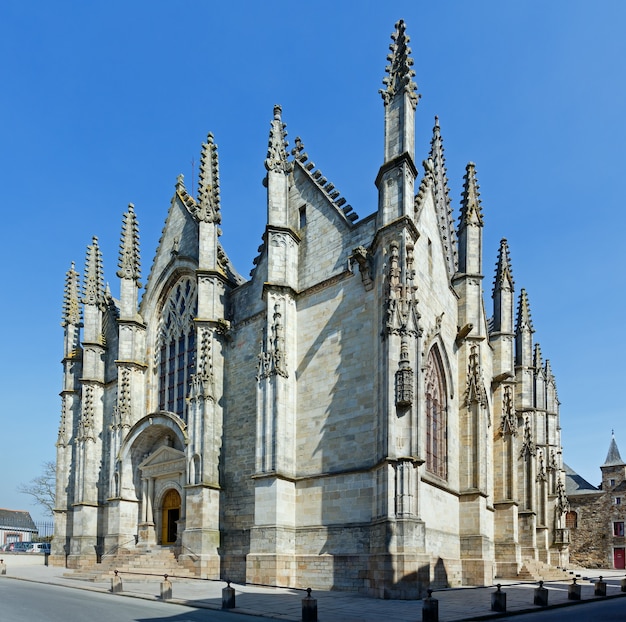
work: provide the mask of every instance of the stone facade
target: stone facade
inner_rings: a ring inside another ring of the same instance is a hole
[[[490,304],[485,303],[482,249],[483,215],[474,163],[467,164],[458,228],[454,224],[440,127],[437,120],[421,173],[416,164],[414,130],[418,97],[404,22],[396,24],[384,86],[384,156],[375,182],[379,193],[378,211],[362,219],[311,161],[299,137],[289,154],[281,107],[273,109],[266,162],[267,224],[249,281],[236,273],[219,241],[221,213],[217,147],[211,134],[202,148],[198,195],[192,198],[179,176],[159,246],[140,301],[138,224],[132,204],[123,218],[119,265],[120,300],[103,287],[102,263],[97,239],[89,246],[81,294],[75,266],[68,271],[63,319],[65,346],[53,562],[80,568],[118,550],[169,546],[200,575],[275,585],[354,590],[381,597],[418,598],[430,586],[490,583],[495,576],[516,576],[524,557],[562,565],[567,559],[559,412],[554,376],[535,342],[527,293],[520,291],[517,314],[510,256],[506,239],[493,252],[496,269]]]
[[[613,438],[604,464],[600,467],[602,474],[602,481],[599,487],[593,486],[566,465],[566,483],[570,509],[565,516],[571,534],[570,555],[572,563],[588,568],[609,568],[622,569],[626,568],[626,540],[625,536],[626,514],[626,466],[621,457],[615,439]]]

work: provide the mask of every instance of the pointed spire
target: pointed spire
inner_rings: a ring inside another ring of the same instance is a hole
[[[74,325],[76,326],[80,325],[81,319],[79,293],[79,275],[76,271],[74,262],[72,262],[70,268],[67,272],[64,292],[62,326]]]
[[[449,275],[453,276],[458,266],[458,259],[456,233],[453,220],[446,167],[445,163],[444,150],[438,118],[436,115],[429,158],[432,163],[432,171],[435,181],[434,189],[435,199],[435,204],[439,222]]]
[[[84,304],[93,304],[102,305],[104,301],[104,292],[103,279],[102,258],[98,243],[98,239],[95,235],[92,240],[92,244],[87,247],[87,251],[84,282],[83,301]]]
[[[540,344],[536,343],[534,347],[534,365],[537,370],[543,370],[543,364],[541,348]]]
[[[219,168],[217,146],[214,141],[213,134],[209,132],[206,143],[202,143],[199,178],[198,197],[198,203],[196,211],[196,216],[200,221],[219,224],[221,222],[220,201]]]
[[[534,329],[531,316],[527,293],[525,289],[522,289],[520,293],[518,308],[516,330],[517,334],[523,330],[528,330],[534,333]]]
[[[417,85],[414,81],[415,72],[412,68],[414,62],[410,55],[412,50],[408,45],[410,38],[406,33],[404,20],[400,20],[395,25],[396,30],[391,36],[393,41],[388,48],[392,51],[386,58],[391,63],[385,68],[388,75],[382,80],[387,88],[379,90],[387,106],[397,93],[406,92],[410,99],[412,107],[416,108],[418,102]]]
[[[119,269],[116,274],[120,278],[131,279],[137,282],[139,287],[140,269],[139,236],[138,224],[134,210],[134,205],[129,203],[127,212],[123,215],[122,230],[118,265]]]
[[[291,171],[291,164],[287,159],[287,148],[288,144],[287,138],[286,125],[282,121],[282,109],[280,105],[274,105],[274,116],[271,125],[268,147],[267,157],[265,161],[265,166],[268,171],[273,171],[287,173]]]
[[[612,438],[607,455],[605,462],[602,466],[604,467],[613,466],[621,466],[625,464],[622,459],[615,440],[614,434],[612,434]]]
[[[554,382],[555,378],[551,367],[551,363],[549,359],[548,358],[545,362],[545,373],[546,377],[549,382],[551,381]]]
[[[512,292],[514,288],[514,282],[512,274],[510,255],[507,239],[503,238],[500,243],[496,268],[493,292],[505,289]]]
[[[466,173],[464,177],[464,187],[462,195],[460,223],[460,227],[470,224],[477,225],[483,227],[483,220],[482,209],[480,199],[479,186],[476,179],[475,163],[469,162],[466,168]]]

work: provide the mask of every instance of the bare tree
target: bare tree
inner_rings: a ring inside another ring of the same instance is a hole
[[[52,461],[48,461],[42,464],[42,474],[38,476],[26,483],[20,484],[17,489],[18,492],[29,495],[34,499],[35,503],[41,506],[45,510],[45,514],[52,516],[55,502],[56,463]]]

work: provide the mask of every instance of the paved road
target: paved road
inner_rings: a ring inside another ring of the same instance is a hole
[[[134,598],[125,598],[114,595],[56,586],[33,583],[9,579],[0,581],[0,621],[5,622],[100,622],[154,622],[158,621],[177,622],[250,622],[253,618],[247,615],[201,609],[170,603],[164,603]]]
[[[575,622],[624,622],[626,619],[626,610],[623,599],[615,599],[613,600],[589,603],[585,603],[584,606],[576,607],[578,606],[542,611],[540,610],[532,613],[515,616],[511,622],[554,622],[558,621]]]

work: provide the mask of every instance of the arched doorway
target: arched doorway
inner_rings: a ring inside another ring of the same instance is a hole
[[[174,489],[170,489],[166,493],[163,498],[161,518],[161,542],[163,545],[174,544],[177,538],[177,522],[180,518],[181,504],[181,498],[178,492]]]

